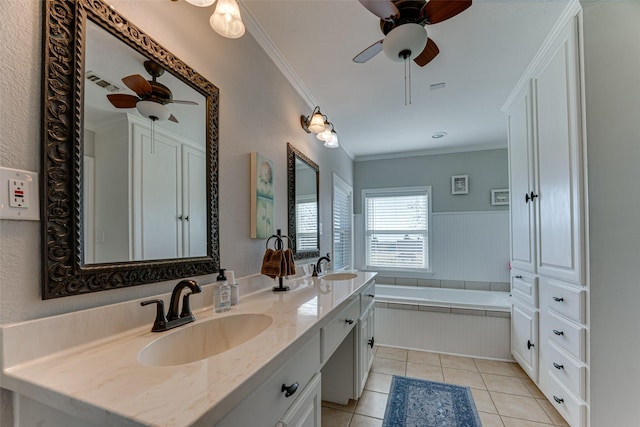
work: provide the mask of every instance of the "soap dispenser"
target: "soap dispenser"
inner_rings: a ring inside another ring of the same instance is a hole
[[[219,274],[216,279],[216,284],[214,288],[214,297],[213,308],[215,313],[224,312],[230,310],[230,287],[225,276],[225,269],[220,269]]]

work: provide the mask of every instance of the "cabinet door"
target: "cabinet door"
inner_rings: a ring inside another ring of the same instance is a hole
[[[148,130],[134,125],[133,138],[133,240],[134,259],[138,260],[143,259],[148,260],[178,258],[182,256],[182,222],[178,220],[182,213],[181,144],[157,131],[152,141]]]
[[[579,95],[580,91],[578,68],[578,48],[576,23],[572,21],[563,31],[556,49],[551,52],[534,79],[535,100],[537,123],[537,176],[538,197],[535,202],[537,206],[538,249],[538,273],[579,284],[584,281],[583,266],[583,194],[581,161],[582,157],[581,112]]]
[[[182,226],[184,238],[183,253],[185,257],[207,256],[207,205],[206,182],[206,160],[204,152],[185,145],[183,148],[182,163],[183,187],[183,217]]]
[[[375,306],[373,305],[359,318],[358,341],[358,365],[357,369],[358,381],[357,385],[358,397],[362,394],[365,385],[368,378],[369,372],[372,365],[375,352],[374,347],[375,310]]]
[[[509,112],[509,120],[508,124],[510,185],[511,199],[510,203],[511,249],[511,262],[513,268],[528,272],[535,273],[535,225],[533,204],[528,196],[534,190],[533,144],[532,111],[530,86],[527,86],[521,95],[514,102]]]
[[[511,320],[512,324],[511,331],[511,342],[512,354],[527,374],[531,377],[534,382],[537,382],[538,366],[538,311],[521,304],[515,303],[512,306]]]
[[[308,385],[303,393],[287,412],[275,427],[321,427],[321,376],[319,373]]]

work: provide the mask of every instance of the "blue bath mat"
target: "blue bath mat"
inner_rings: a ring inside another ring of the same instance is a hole
[[[399,376],[393,376],[383,423],[383,427],[481,427],[482,425],[477,412],[470,388],[461,386]]]

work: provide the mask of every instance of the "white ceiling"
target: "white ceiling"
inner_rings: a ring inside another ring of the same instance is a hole
[[[499,110],[567,4],[567,0],[475,0],[470,8],[452,19],[427,27],[429,37],[440,47],[440,54],[422,69],[413,63],[411,69],[412,105],[404,105],[404,64],[390,61],[382,52],[365,64],[355,64],[351,59],[366,47],[383,38],[378,19],[356,0],[243,0],[243,15],[247,28],[279,66],[311,106],[300,114],[309,115],[314,104],[318,104],[334,125],[345,150],[356,159],[407,153],[450,151],[506,147],[506,115]],[[431,90],[429,85],[446,82],[445,89]],[[435,132],[448,132],[447,137],[439,139],[430,138]]]

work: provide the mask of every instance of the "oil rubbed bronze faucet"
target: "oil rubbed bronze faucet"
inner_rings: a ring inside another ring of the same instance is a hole
[[[317,276],[322,274],[322,265],[321,265],[323,260],[327,262],[331,262],[330,255],[331,254],[327,253],[326,256],[320,257],[317,261],[316,265],[314,265],[314,270],[312,276],[318,277]]]
[[[191,312],[189,302],[189,296],[194,293],[199,293],[203,290],[194,280],[182,280],[176,284],[172,292],[169,309],[166,317],[164,311],[164,303],[161,299],[148,300],[141,302],[141,306],[145,306],[149,304],[157,304],[156,317],[151,332],[159,332],[168,330],[194,321],[195,317]],[[189,288],[190,292],[186,293],[182,299],[182,311],[179,310],[180,298],[183,288]]]

